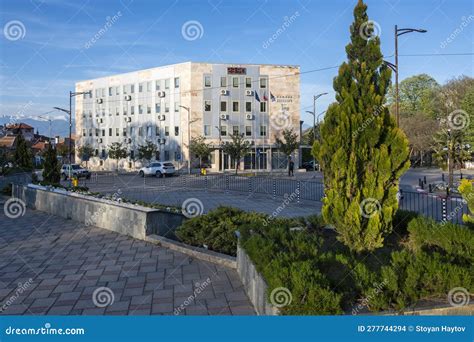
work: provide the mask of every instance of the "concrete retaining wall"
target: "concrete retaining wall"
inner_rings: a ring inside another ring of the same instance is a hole
[[[267,285],[264,279],[257,271],[254,265],[249,257],[242,248],[238,245],[237,254],[237,270],[246,292],[258,315],[278,315],[279,313],[278,309],[270,304],[267,300]]]
[[[44,187],[32,185],[25,186],[19,185],[14,185],[12,191],[14,196],[24,201],[27,207],[42,211],[68,219],[110,230],[118,233],[128,235],[140,239],[145,239],[147,234],[156,234],[168,236],[180,225],[184,219],[183,215],[176,213],[170,213],[155,209],[129,204],[118,203],[114,201],[100,199],[89,196],[59,190],[49,191]]]

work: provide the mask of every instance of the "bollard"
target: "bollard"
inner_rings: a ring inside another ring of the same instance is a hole
[[[445,177],[443,172],[442,175],[442,181],[445,181]]]
[[[426,186],[427,181],[426,176],[424,176],[423,181]]]
[[[429,184],[429,193],[432,193],[432,184]]]
[[[422,181],[420,177],[419,180],[418,184],[421,188],[422,184]]]
[[[421,189],[424,189],[424,182],[421,182]]]
[[[460,179],[462,180],[463,179],[463,175],[461,171],[460,173]]]

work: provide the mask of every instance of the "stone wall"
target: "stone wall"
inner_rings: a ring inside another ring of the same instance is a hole
[[[133,204],[124,204],[60,190],[50,191],[43,187],[32,185],[25,186],[19,185],[14,185],[13,189],[13,195],[25,202],[26,206],[33,209],[42,211],[68,219],[110,230],[122,234],[128,235],[138,239],[145,239],[147,234],[156,234],[171,237],[175,228],[179,226],[184,219],[183,215],[175,213],[169,213],[161,210],[132,205]]]

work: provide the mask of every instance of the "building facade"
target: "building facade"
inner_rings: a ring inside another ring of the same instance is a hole
[[[76,152],[76,162],[80,162],[78,151],[80,146],[88,144],[94,148],[95,156],[89,160],[89,166],[98,169],[111,169],[117,167],[125,169],[135,169],[143,166],[143,161],[138,160],[138,147],[151,140],[158,148],[156,159],[173,162],[178,168],[187,168],[190,158],[188,145],[193,137],[203,136],[215,149],[207,163],[212,170],[233,169],[236,163],[219,149],[221,144],[231,140],[230,135],[234,133],[242,134],[251,142],[252,150],[240,163],[240,169],[259,170],[286,168],[286,158],[279,153],[274,139],[289,127],[299,134],[300,114],[300,78],[298,66],[239,64],[216,64],[187,62],[80,82],[76,83],[76,92],[91,92],[77,97],[75,105],[77,145]],[[108,148],[115,141],[127,147],[128,157],[118,161],[108,159]],[[191,166],[196,161],[191,157]]]

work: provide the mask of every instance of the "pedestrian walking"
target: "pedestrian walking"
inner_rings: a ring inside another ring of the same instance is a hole
[[[290,159],[289,163],[288,176],[294,176],[294,162]]]

